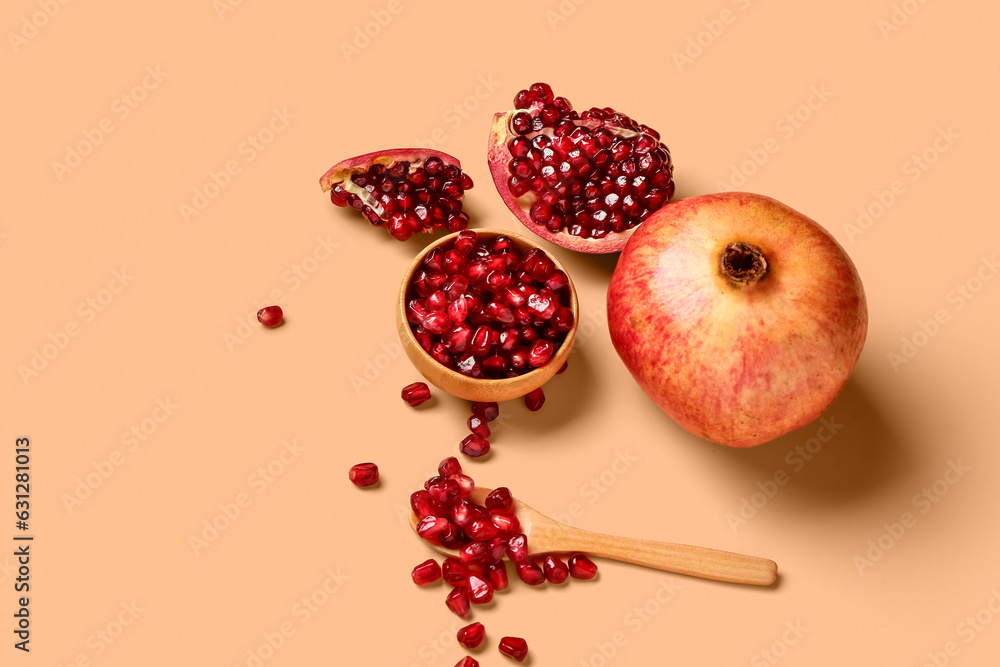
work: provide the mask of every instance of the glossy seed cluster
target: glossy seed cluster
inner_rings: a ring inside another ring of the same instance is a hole
[[[487,603],[493,599],[494,592],[506,589],[508,585],[507,558],[513,566],[518,577],[528,585],[537,586],[547,581],[554,584],[564,583],[568,578],[591,579],[596,573],[596,567],[584,554],[575,554],[567,563],[554,554],[541,557],[528,555],[528,539],[522,531],[514,509],[514,501],[507,487],[500,487],[490,492],[481,506],[468,499],[475,486],[473,479],[463,473],[460,462],[454,457],[448,457],[440,463],[437,474],[426,481],[423,488],[411,494],[410,505],[417,519],[416,531],[419,536],[432,543],[457,551],[458,555],[446,557],[438,570],[433,559],[420,563],[411,574],[417,585],[427,585],[441,577],[452,587],[446,597],[446,606],[462,618],[469,616],[471,605]]]
[[[352,174],[351,178],[354,188],[345,188],[343,182],[335,184],[331,190],[331,201],[338,206],[350,207],[358,211],[373,225],[385,227],[394,238],[403,241],[415,233],[444,229],[454,232],[468,227],[469,217],[462,209],[462,201],[465,191],[474,187],[471,178],[455,165],[447,165],[438,157],[432,156],[421,162],[398,161],[388,167],[382,164],[374,164],[364,171]],[[364,190],[361,194],[349,190]]]
[[[516,112],[510,117],[510,130],[514,137],[507,143],[510,154],[508,187],[513,196],[531,201],[530,219],[554,232],[563,231],[575,236],[597,239],[635,227],[668,202],[674,193],[670,150],[660,142],[658,132],[609,107],[576,112],[565,97],[555,97],[549,84],[537,83],[515,95],[514,102]]]
[[[574,324],[574,316],[570,306],[569,280],[544,251],[534,248],[522,253],[508,236],[481,238],[474,230],[464,230],[448,245],[435,248],[425,256],[408,289],[406,305],[406,317],[419,344],[438,362],[469,377],[493,379],[515,377],[547,364]]]

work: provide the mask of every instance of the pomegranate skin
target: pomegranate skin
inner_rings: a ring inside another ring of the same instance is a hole
[[[707,440],[734,448],[760,445],[814,421],[829,407],[851,375],[864,345],[868,325],[867,305],[862,284],[853,262],[834,238],[816,222],[771,198],[742,191],[693,197],[666,205],[638,227],[626,245],[611,278],[607,300],[609,328],[614,348],[641,388],[682,428]],[[759,250],[767,267],[737,258],[727,269],[720,259],[739,242]],[[733,266],[745,268],[752,264],[753,279],[733,280]]]

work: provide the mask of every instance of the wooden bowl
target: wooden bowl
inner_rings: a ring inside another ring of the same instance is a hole
[[[408,289],[425,256],[435,248],[451,244],[457,236],[458,232],[447,235],[428,245],[415,258],[404,275],[397,302],[396,315],[397,330],[404,350],[416,369],[431,383],[443,391],[463,399],[482,402],[503,401],[522,396],[540,387],[555,375],[568,358],[574,342],[579,320],[579,306],[575,287],[565,267],[547,250],[527,237],[504,230],[494,229],[474,229],[481,238],[494,238],[500,235],[508,237],[522,254],[533,248],[541,249],[567,277],[569,293],[569,306],[574,316],[573,326],[546,365],[512,378],[493,379],[473,378],[446,367],[428,354],[416,340],[405,312]]]

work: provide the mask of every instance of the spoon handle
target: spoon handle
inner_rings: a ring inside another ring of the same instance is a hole
[[[548,542],[559,543],[561,551],[577,551],[596,556],[653,568],[665,571],[728,582],[758,585],[771,585],[777,578],[777,564],[772,560],[702,547],[607,535],[560,525],[554,534],[545,536]]]

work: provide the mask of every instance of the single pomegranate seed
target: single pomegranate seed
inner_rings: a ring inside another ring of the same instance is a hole
[[[457,482],[449,478],[445,478],[440,481],[430,485],[427,490],[433,500],[449,508],[455,502],[461,498],[461,488]]]
[[[448,583],[452,585],[456,585],[464,583],[467,579],[470,573],[467,565],[457,558],[448,556],[444,561],[442,567],[443,578]]]
[[[598,569],[596,565],[584,554],[575,554],[569,560],[568,566],[570,575],[575,579],[586,580],[592,579],[596,576]]]
[[[497,529],[499,534],[506,536],[517,534],[520,530],[520,526],[519,521],[516,516],[512,513],[500,510],[491,510],[491,520],[493,524]]]
[[[485,629],[482,623],[476,622],[459,629],[457,633],[457,639],[459,644],[468,649],[473,649],[479,646],[483,641],[485,637]]]
[[[433,558],[428,560],[416,566],[412,571],[411,576],[415,584],[419,586],[425,586],[436,581],[441,578],[441,569],[438,563]]]
[[[449,477],[452,475],[460,474],[462,470],[460,463],[456,457],[450,456],[441,461],[438,467],[438,472],[440,476]]]
[[[377,465],[369,462],[357,464],[352,467],[349,472],[349,478],[352,483],[359,487],[368,487],[376,484],[379,480],[379,473]]]
[[[435,511],[434,502],[431,498],[431,494],[427,493],[424,489],[410,493],[410,507],[413,509],[413,513],[416,514],[418,519],[422,519],[426,516],[434,515]]]
[[[448,527],[438,535],[438,541],[442,547],[450,549],[457,549],[466,543],[468,538],[453,524],[449,523]]]
[[[538,564],[531,560],[527,560],[516,564],[516,571],[520,579],[525,583],[531,586],[537,586],[545,582],[544,570]]]
[[[414,382],[404,387],[401,393],[402,399],[408,404],[413,407],[417,407],[431,398],[431,394],[428,385],[423,382]]]
[[[549,340],[539,339],[533,345],[529,353],[528,360],[530,367],[537,368],[543,366],[550,360],[554,351],[554,346]]]
[[[489,552],[488,564],[501,562],[506,553],[507,541],[507,536],[501,536],[499,534],[488,542]]]
[[[471,415],[468,421],[468,427],[472,433],[482,438],[487,439],[491,436],[491,433],[487,422],[483,419],[474,415]]]
[[[479,541],[481,542],[472,542],[464,546],[459,553],[461,561],[467,565],[477,564],[481,564],[485,562],[490,558],[491,553],[488,543]]]
[[[489,441],[475,434],[471,434],[462,440],[460,444],[460,451],[467,456],[474,458],[482,457],[490,451],[490,445]]]
[[[499,416],[499,407],[497,402],[472,402],[472,413],[488,422],[492,421]]]
[[[554,584],[560,584],[566,581],[570,574],[569,569],[564,561],[553,555],[548,555],[543,560],[543,569],[546,580]]]
[[[431,515],[425,517],[418,522],[416,530],[419,536],[425,539],[429,539],[438,535],[447,529],[450,523],[447,519]]]
[[[257,318],[260,323],[269,328],[274,328],[282,324],[283,320],[283,312],[281,308],[275,305],[262,308],[257,313]]]
[[[485,499],[485,505],[488,509],[495,510],[511,510],[513,506],[513,499],[508,487],[498,487],[489,493]]]
[[[459,586],[452,589],[446,597],[446,604],[452,612],[461,617],[467,617],[470,612],[471,606],[469,593],[468,589],[463,586]]]
[[[504,655],[513,659],[519,662],[523,662],[527,656],[528,648],[526,641],[524,639],[515,637],[504,637],[500,640],[499,647],[499,652]]]
[[[462,474],[453,474],[449,478],[457,483],[460,489],[460,494],[462,498],[464,498],[471,494],[472,491],[475,487],[474,480],[469,476]]]
[[[513,562],[518,565],[527,562],[528,558],[527,547],[527,538],[523,533],[511,536],[508,540],[508,544],[507,551],[508,555]]]
[[[491,520],[485,519],[475,519],[469,523],[465,530],[469,537],[476,541],[487,541],[492,539],[498,535],[497,527],[493,524]]]
[[[493,598],[494,591],[489,582],[479,576],[472,574],[468,580],[468,586],[470,601],[474,604],[485,604],[490,602]]]
[[[467,526],[478,517],[478,513],[474,505],[463,499],[455,503],[451,509],[451,518],[454,523],[464,529]]]
[[[525,406],[531,411],[536,411],[541,408],[545,401],[544,393],[541,387],[540,387],[524,395]]]
[[[480,663],[476,660],[470,656],[465,656],[457,663],[456,663],[455,667],[480,667]]]
[[[509,583],[505,561],[499,561],[489,565],[484,568],[484,574],[493,587],[495,591],[499,591],[504,590],[508,587]]]

